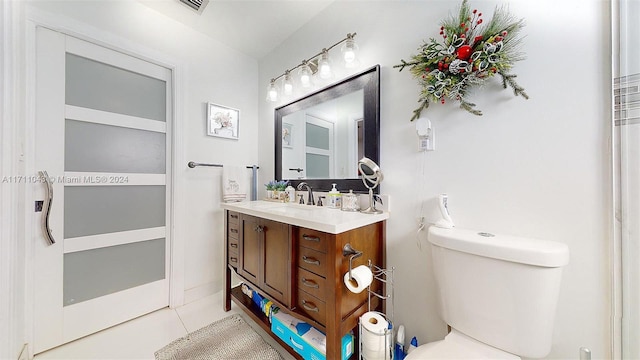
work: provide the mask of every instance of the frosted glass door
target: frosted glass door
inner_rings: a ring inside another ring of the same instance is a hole
[[[314,179],[325,179],[334,177],[334,123],[316,116],[307,114],[305,126],[305,139],[306,143],[305,152],[305,166],[307,178]]]
[[[170,202],[167,180],[170,173],[170,137],[167,130],[171,120],[171,71],[163,67],[71,37],[43,29],[38,29],[38,77],[37,170],[47,170],[53,184],[54,196],[51,223],[57,242],[50,246],[36,238],[36,271],[35,352],[39,352],[167,306],[169,299],[168,275],[169,267],[168,211]]]

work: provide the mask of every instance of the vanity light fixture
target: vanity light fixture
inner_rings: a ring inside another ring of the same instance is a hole
[[[324,79],[328,79],[332,77],[332,72],[328,56],[328,50],[323,48],[321,57],[318,63],[319,73],[320,78]]]
[[[311,77],[313,73],[306,60],[303,60],[299,72],[299,76],[302,87],[307,88],[311,86]]]
[[[275,85],[275,81],[276,80],[272,79],[268,88],[267,95],[267,100],[274,102],[277,101],[278,97],[278,92]]]
[[[287,70],[282,74],[270,80],[267,93],[267,101],[274,102],[278,100],[279,94],[277,83],[282,79],[282,84],[281,86],[283,95],[292,95],[294,88],[293,76],[297,76],[298,83],[304,88],[309,88],[312,84],[312,76],[316,74],[323,80],[331,79],[334,75],[329,58],[329,51],[340,44],[344,44],[341,48],[341,52],[345,63],[345,67],[350,68],[354,67],[357,63],[356,55],[359,48],[354,39],[356,33],[348,33],[345,38],[327,48],[323,48],[320,52],[309,58],[304,60],[299,64],[292,68]],[[298,69],[297,73],[293,72]]]
[[[355,41],[353,40],[353,36],[349,36],[349,33],[346,40],[341,48],[341,52],[343,56],[345,62],[345,66],[349,68],[355,66],[356,62],[356,58],[357,52],[359,48]]]
[[[291,95],[293,92],[293,84],[291,78],[290,71],[288,70],[285,71],[285,76],[283,86],[283,91],[285,95]]]

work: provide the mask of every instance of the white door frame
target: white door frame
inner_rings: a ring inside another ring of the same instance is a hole
[[[23,227],[23,204],[24,184],[3,181],[0,185],[0,294],[0,316],[3,320],[0,324],[0,358],[17,358],[25,342],[25,274],[25,249]],[[0,175],[9,177],[23,175],[21,159],[22,150],[23,128],[22,120],[25,98],[23,93],[24,67],[24,45],[20,35],[24,27],[22,21],[24,5],[20,2],[2,1],[0,5],[0,35],[4,49],[0,62],[1,75],[0,82],[0,164]]]
[[[102,46],[167,68],[172,71],[172,96],[174,104],[172,114],[173,119],[170,130],[172,144],[171,157],[172,174],[166,185],[170,187],[170,201],[173,205],[170,209],[171,226],[167,229],[170,239],[169,306],[173,308],[182,305],[184,301],[184,238],[182,228],[183,208],[182,179],[178,175],[186,162],[183,147],[183,125],[177,119],[184,119],[184,98],[178,95],[184,93],[184,78],[183,73],[184,65],[162,53],[75,20],[28,7],[25,33],[26,53],[26,96],[27,102],[25,112],[24,151],[25,175],[35,174],[35,147],[35,113],[36,83],[35,79],[36,61],[36,28],[40,26]],[[33,338],[34,270],[34,248],[30,240],[34,238],[34,229],[38,229],[39,218],[33,211],[33,206],[36,196],[33,186],[26,185],[24,201],[24,239],[30,239],[25,243],[26,251],[26,318],[27,340],[29,344],[33,344]]]

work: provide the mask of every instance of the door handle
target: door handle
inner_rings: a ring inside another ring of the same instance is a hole
[[[51,211],[51,207],[53,202],[53,187],[50,179],[48,175],[47,171],[38,171],[40,177],[44,179],[45,186],[46,192],[46,196],[43,205],[42,228],[45,238],[50,246],[56,243],[55,239],[53,237],[49,224],[49,219]]]

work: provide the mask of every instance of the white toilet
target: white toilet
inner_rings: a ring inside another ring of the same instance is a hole
[[[451,327],[451,331],[443,340],[422,345],[412,351],[405,359],[409,360],[440,359],[498,359],[543,358],[550,352],[556,307],[560,285],[562,269],[569,261],[569,251],[565,244],[549,241],[491,234],[454,228],[445,229],[432,226],[429,230],[429,241],[431,245],[434,273],[438,288],[442,319]]]

